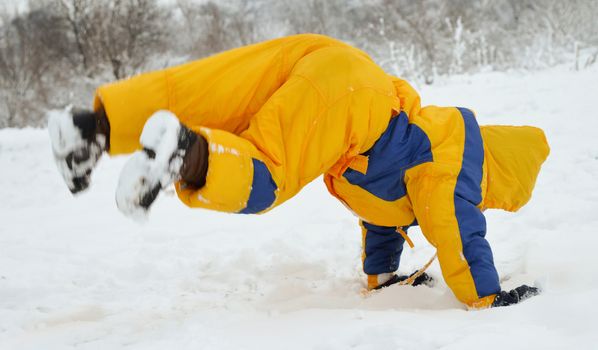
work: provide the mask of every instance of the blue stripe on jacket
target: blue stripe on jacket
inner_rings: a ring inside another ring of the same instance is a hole
[[[462,167],[457,180],[454,199],[455,213],[458,223],[463,249],[463,253],[469,265],[479,298],[501,292],[497,273],[495,268],[491,249],[485,237],[486,229],[485,217],[477,206],[482,201],[481,186],[483,171],[484,154],[483,143],[480,130],[474,115],[470,110],[463,108],[458,108],[464,120],[465,132],[465,140]]]
[[[252,186],[246,208],[240,211],[241,214],[254,214],[269,208],[274,202],[276,197],[275,193],[277,186],[273,180],[270,172],[267,167],[262,161],[253,158],[253,170],[254,170]]]
[[[343,175],[351,184],[361,187],[377,197],[387,201],[394,201],[406,195],[406,187],[404,181],[405,172],[409,169],[422,163],[432,161],[431,145],[426,133],[416,125],[409,123],[406,112],[402,112],[397,116],[391,119],[387,128],[371,148],[362,155],[368,156],[367,174],[348,168]]]

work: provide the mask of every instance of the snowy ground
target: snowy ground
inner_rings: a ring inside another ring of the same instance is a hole
[[[316,181],[287,204],[262,217],[233,215],[186,209],[172,196],[161,196],[147,224],[141,226],[119,215],[114,202],[114,190],[124,159],[103,159],[96,173],[92,190],[74,199],[67,190],[53,164],[46,130],[0,130],[0,349],[119,349],[421,349],[596,349],[598,345],[598,253],[598,116],[594,108],[598,94],[598,68],[577,73],[560,68],[538,73],[510,74],[489,73],[471,77],[458,77],[421,90],[424,103],[467,106],[477,111],[480,124],[530,124],[545,128],[553,151],[544,167],[531,202],[520,213],[488,212],[489,237],[504,289],[537,281],[547,288],[544,294],[514,307],[467,312],[441,281],[433,288],[395,286],[366,297],[361,294],[363,283],[359,267],[360,235],[355,218],[327,194],[321,181]],[[417,231],[412,230],[416,247],[403,253],[401,271],[409,272],[424,264],[434,252]],[[430,272],[440,280],[439,266],[435,262]]]

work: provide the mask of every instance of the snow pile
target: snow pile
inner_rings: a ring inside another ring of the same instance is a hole
[[[512,307],[470,312],[457,302],[442,280],[437,262],[428,270],[439,281],[434,288],[396,286],[365,296],[360,293],[364,286],[359,267],[360,233],[356,218],[327,193],[320,180],[309,185],[300,195],[264,216],[246,216],[187,209],[173,196],[160,196],[146,225],[139,225],[120,215],[113,201],[118,177],[126,158],[106,159],[99,163],[89,192],[73,199],[55,168],[46,130],[0,130],[0,349],[114,349],[118,348],[147,349],[451,349],[594,348],[598,342],[598,282],[596,249],[598,220],[598,121],[594,109],[598,80],[598,69],[576,72],[556,69],[527,75],[492,73],[454,78],[439,85],[420,87],[424,104],[468,106],[476,111],[480,124],[531,124],[546,130],[552,153],[542,169],[532,201],[517,214],[488,210],[488,235],[504,289],[538,280],[545,288],[545,293]],[[412,231],[415,249],[404,248],[400,271],[407,273],[423,265],[434,252],[416,229]]]

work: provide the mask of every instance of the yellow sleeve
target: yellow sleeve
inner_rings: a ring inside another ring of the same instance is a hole
[[[408,195],[411,201],[416,218],[426,238],[437,248],[440,265],[446,282],[459,300],[472,307],[482,307],[489,306],[500,291],[499,279],[495,268],[491,249],[485,237],[486,231],[486,221],[481,209],[483,198],[484,145],[479,126],[472,111],[464,108],[442,107],[429,106],[422,109],[419,115],[413,117],[413,121],[426,133],[432,146],[433,161],[407,170],[405,179]]]
[[[417,221],[426,238],[437,250],[440,265],[444,279],[455,295],[460,301],[473,308],[482,308],[490,306],[494,300],[495,294],[500,292],[498,276],[494,267],[491,249],[485,238],[486,226],[484,216],[476,205],[456,195],[455,190],[458,177],[454,174],[444,174],[436,169],[434,164],[424,164],[407,173],[407,190],[411,200]],[[459,220],[458,215],[462,215],[466,224]]]
[[[209,149],[208,168],[205,185],[200,189],[189,187],[183,182],[178,182],[175,186],[179,197],[187,206],[210,209],[224,212],[252,214],[266,211],[273,205],[278,189],[267,166],[264,156],[250,141],[223,130],[200,127],[193,130],[207,140]]]

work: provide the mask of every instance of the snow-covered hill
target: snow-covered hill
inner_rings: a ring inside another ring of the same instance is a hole
[[[442,281],[433,288],[397,286],[363,297],[363,280],[360,270],[360,234],[355,217],[328,195],[320,180],[310,184],[300,195],[265,216],[230,215],[184,208],[173,195],[160,197],[147,224],[141,226],[119,215],[114,202],[114,190],[124,159],[102,159],[90,191],[73,199],[54,168],[46,130],[0,130],[0,349],[271,349],[594,349],[598,348],[598,115],[594,107],[598,100],[598,68],[573,73],[562,67],[538,73],[489,73],[471,77],[456,77],[431,87],[420,87],[424,104],[456,105],[474,108],[481,124],[531,124],[545,129],[553,151],[543,169],[531,202],[518,213],[488,212],[489,238],[505,290],[523,283],[538,283],[545,287],[544,294],[512,307],[471,312],[458,303]],[[409,272],[423,265],[434,252],[416,229],[411,231],[416,247],[403,253],[401,271]],[[439,266],[435,262],[429,272],[440,280]]]

